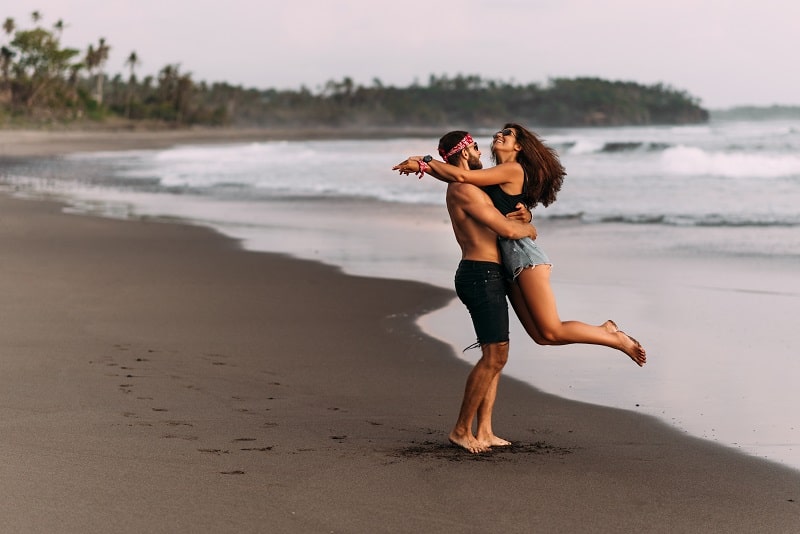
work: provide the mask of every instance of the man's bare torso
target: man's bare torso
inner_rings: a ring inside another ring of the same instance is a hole
[[[476,186],[464,183],[449,183],[447,189],[446,202],[452,225],[456,239],[462,251],[462,259],[477,261],[487,261],[501,264],[500,253],[497,244],[497,234],[486,226],[470,216],[466,209],[469,204],[475,202],[480,202],[492,205],[491,201],[486,193]]]

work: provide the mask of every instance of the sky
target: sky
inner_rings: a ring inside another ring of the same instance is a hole
[[[65,24],[61,45],[84,50],[102,36],[111,47],[106,73],[128,73],[124,60],[135,51],[140,60],[136,76],[154,75],[167,64],[177,64],[196,81],[223,81],[243,87],[320,90],[327,81],[349,77],[358,84],[371,86],[376,78],[386,85],[405,87],[417,82],[425,86],[430,76],[479,75],[486,79],[524,84],[545,84],[552,78],[595,77],[646,84],[662,83],[699,99],[704,108],[721,109],[741,105],[800,105],[800,69],[793,51],[800,50],[800,2],[785,0],[469,0],[454,1],[424,0],[385,1],[381,0],[51,0],[0,1],[0,20],[12,16],[20,27],[31,28],[31,11],[38,10],[43,16],[41,23],[48,28],[61,18]],[[0,44],[8,40],[0,34]]]

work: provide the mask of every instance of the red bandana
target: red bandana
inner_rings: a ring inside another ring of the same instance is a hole
[[[474,141],[470,134],[467,134],[463,139],[448,152],[444,154],[444,150],[439,149],[439,153],[446,162],[449,157],[459,152],[465,148],[473,143]]]

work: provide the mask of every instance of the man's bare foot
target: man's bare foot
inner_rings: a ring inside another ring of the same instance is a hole
[[[452,444],[474,454],[480,453],[488,451],[489,447],[482,444],[472,435],[460,436],[453,432],[450,433],[449,440]]]
[[[504,439],[498,437],[493,434],[484,439],[479,433],[477,440],[483,445],[490,447],[507,447],[512,445],[512,443]]]
[[[617,333],[620,339],[621,343],[620,349],[632,359],[635,363],[641,367],[646,363],[646,351],[638,341],[619,329],[616,333]]]

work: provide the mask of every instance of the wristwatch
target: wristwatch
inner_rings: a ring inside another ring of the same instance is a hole
[[[427,155],[422,158],[422,161],[427,164],[428,163],[430,163],[433,159],[434,158],[430,155]]]

